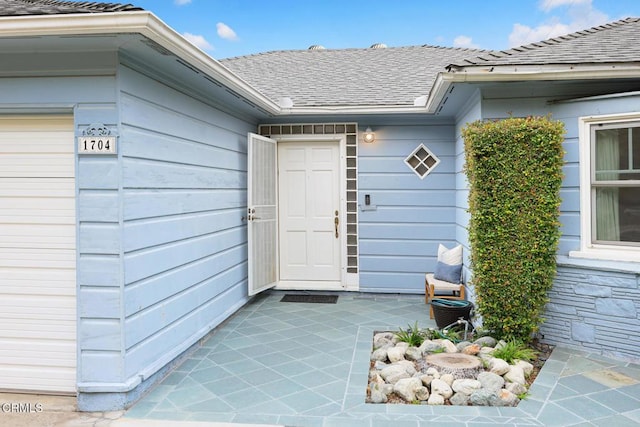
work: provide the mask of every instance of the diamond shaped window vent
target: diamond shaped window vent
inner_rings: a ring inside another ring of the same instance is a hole
[[[437,166],[440,161],[424,144],[420,144],[405,160],[405,162],[409,168],[415,172],[422,180]]]

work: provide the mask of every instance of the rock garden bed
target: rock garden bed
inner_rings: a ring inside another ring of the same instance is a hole
[[[397,332],[375,332],[373,339],[373,349],[370,360],[369,382],[367,389],[367,403],[388,403],[440,405],[515,406],[528,394],[528,389],[551,350],[550,346],[534,343],[532,347],[524,347],[515,343],[509,343],[486,336],[454,344],[453,340],[438,337],[438,331],[428,329],[426,336],[432,339],[424,339],[424,333],[410,329]]]

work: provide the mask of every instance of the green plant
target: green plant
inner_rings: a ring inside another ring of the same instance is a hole
[[[562,123],[545,117],[511,118],[498,121],[477,121],[466,126],[462,133],[465,143],[465,169],[469,182],[469,238],[471,253],[472,282],[476,293],[476,306],[483,319],[483,327],[493,332],[497,338],[515,338],[528,342],[542,320],[542,314],[556,270],[556,252],[560,235],[559,224],[560,189],[562,178],[564,128]]]
[[[535,359],[537,352],[520,341],[514,339],[509,341],[508,341],[502,346],[495,349],[492,354],[493,357],[505,360],[507,363],[512,364],[516,360],[522,360],[529,361]]]
[[[425,338],[424,333],[420,330],[416,321],[412,327],[410,324],[406,330],[399,328],[399,332],[396,333],[396,335],[400,341],[406,342],[411,346],[418,347],[424,342]]]

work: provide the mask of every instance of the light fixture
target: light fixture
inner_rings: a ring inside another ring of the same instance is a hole
[[[363,141],[366,143],[373,143],[375,140],[375,134],[370,127],[367,127],[363,135]]]

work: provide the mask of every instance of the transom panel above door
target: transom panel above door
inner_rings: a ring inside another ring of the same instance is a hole
[[[278,171],[280,266],[280,284],[286,287],[311,287],[315,289],[333,288],[340,285],[341,278],[342,218],[340,195],[340,141],[319,141],[299,142],[278,142]]]

